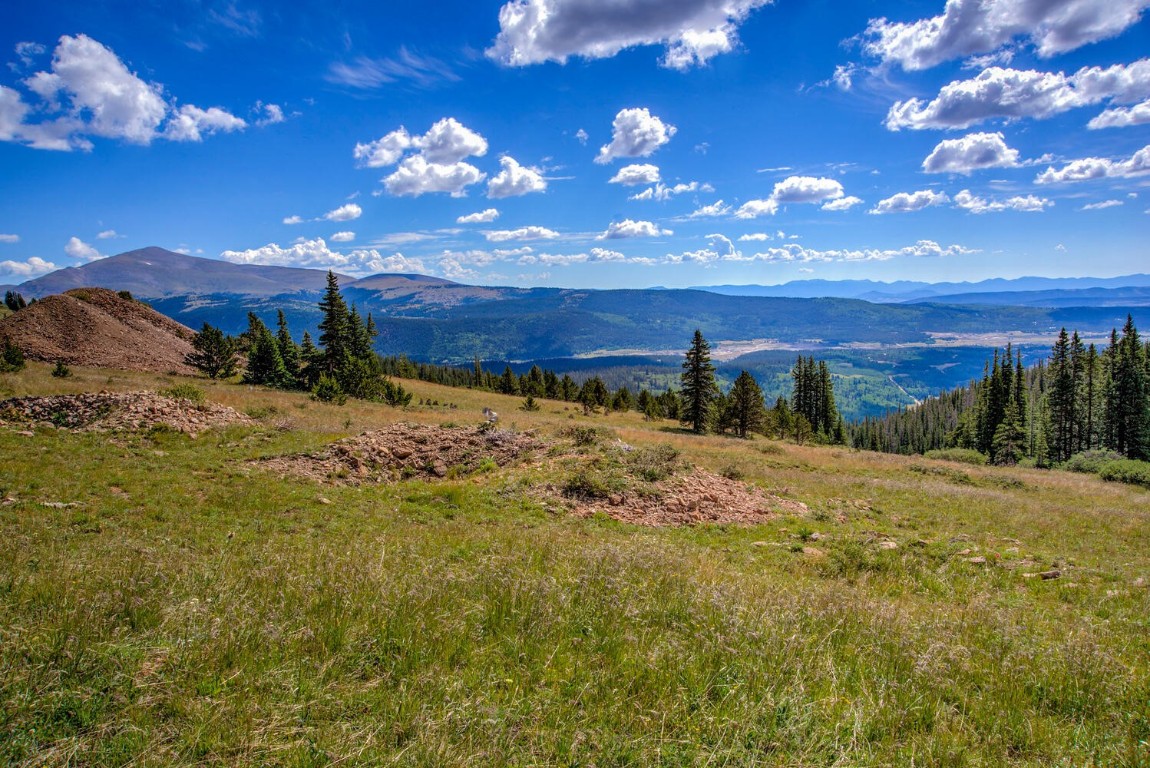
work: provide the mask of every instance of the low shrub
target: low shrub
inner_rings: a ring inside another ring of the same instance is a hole
[[[205,402],[206,398],[206,392],[193,384],[184,383],[158,390],[159,395],[173,399],[184,400],[197,404]]]
[[[954,448],[928,450],[924,455],[925,458],[939,460],[950,461],[982,466],[988,464],[988,457],[984,454],[972,449]]]
[[[70,368],[62,361],[57,361],[56,365],[51,374],[53,377],[60,378],[66,378],[72,375]]]
[[[1104,464],[1098,473],[1102,479],[1138,485],[1150,488],[1150,462],[1128,459],[1120,459]]]
[[[636,449],[629,452],[626,456],[625,463],[629,471],[636,476],[648,482],[658,482],[667,478],[674,474],[679,465],[679,458],[680,452],[672,446],[665,444],[660,444]]]
[[[1099,474],[1107,464],[1125,459],[1122,455],[1113,451],[1101,450],[1090,450],[1071,456],[1060,468],[1070,471],[1094,474]]]

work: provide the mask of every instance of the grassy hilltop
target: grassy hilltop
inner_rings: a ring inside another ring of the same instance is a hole
[[[0,426],[0,763],[16,765],[557,765],[1146,766],[1150,757],[1150,491],[1069,473],[983,467],[770,441],[690,436],[670,422],[646,423],[638,413],[589,416],[565,404],[541,400],[540,412],[519,411],[520,399],[404,380],[418,404],[402,410],[354,401],[342,407],[312,402],[307,396],[178,377],[74,367],[72,378],[54,379],[44,363],[0,378],[0,397],[162,388],[193,382],[213,401],[249,414],[257,423],[188,436],[165,428],[110,434]],[[570,486],[569,467],[544,449],[514,465],[378,484],[282,478],[249,460],[321,450],[338,439],[398,422],[479,424],[485,405],[502,413],[500,426],[564,446],[571,426],[601,428],[579,455],[608,477],[621,442],[638,449],[667,443],[686,461],[808,508],[748,526],[657,527],[623,524],[603,512],[577,517],[539,489]]]

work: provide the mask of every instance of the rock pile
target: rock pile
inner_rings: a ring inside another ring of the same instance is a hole
[[[252,424],[251,419],[229,407],[213,403],[170,398],[152,392],[138,391],[122,393],[105,392],[55,396],[14,398],[0,401],[0,424],[27,426],[42,425],[80,431],[126,431],[143,430],[160,425],[193,435],[207,429],[236,424]]]
[[[277,457],[261,461],[262,465],[274,472],[337,482],[384,482],[415,477],[444,478],[451,472],[466,474],[476,471],[486,459],[500,466],[517,461],[544,446],[532,436],[488,427],[441,427],[408,423],[398,423],[384,428],[337,441],[318,453]]]
[[[655,494],[624,493],[611,495],[603,500],[579,503],[573,511],[583,517],[603,513],[615,519],[632,524],[652,526],[676,526],[712,523],[756,524],[780,514],[791,515],[806,515],[809,511],[805,504],[771,495],[755,487],[700,469],[695,469],[688,473],[675,476],[655,484]]]

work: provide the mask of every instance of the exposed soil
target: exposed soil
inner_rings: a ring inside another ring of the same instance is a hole
[[[192,330],[166,317],[140,302],[120,297],[116,292],[101,288],[78,288],[42,299],[0,321],[0,338],[7,338],[30,359],[72,365],[161,372],[195,373],[194,369],[185,364],[184,358],[191,350]]]
[[[274,472],[343,483],[384,482],[415,477],[442,478],[452,474],[467,474],[476,471],[486,459],[502,466],[524,459],[545,445],[534,436],[486,427],[442,427],[399,422],[382,429],[339,440],[318,453],[277,457],[260,461],[261,465]]]
[[[771,495],[753,486],[704,470],[696,468],[655,484],[655,493],[628,493],[612,494],[605,499],[577,502],[573,512],[584,517],[600,513],[627,523],[651,526],[678,526],[711,523],[756,524],[780,515],[806,515],[809,510],[805,504]]]
[[[320,452],[262,459],[256,463],[274,473],[342,484],[379,483],[418,477],[432,480],[475,472],[487,459],[500,466],[523,462],[548,453],[548,461],[591,459],[549,450],[564,444],[544,441],[529,435],[484,427],[447,427],[402,423],[337,441]],[[556,485],[539,486],[539,496],[585,518],[600,512],[627,523],[654,526],[676,526],[709,523],[757,524],[780,514],[805,515],[809,511],[803,503],[777,497],[748,484],[699,469],[687,467],[657,483],[635,483],[635,489],[592,499],[570,498]]]
[[[122,393],[105,392],[55,396],[14,398],[0,401],[0,424],[21,427],[44,425],[79,431],[97,431],[101,432],[145,430],[160,425],[193,435],[208,429],[237,424],[253,424],[251,419],[229,407],[209,402],[198,403],[183,399],[175,399],[143,391]]]

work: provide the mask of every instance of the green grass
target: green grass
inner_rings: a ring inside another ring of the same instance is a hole
[[[631,414],[589,418],[544,400],[540,414],[515,413],[517,427],[556,436],[569,427],[604,428],[583,450],[608,452],[616,437],[644,451],[640,471],[678,457],[809,504],[809,517],[774,519],[760,526],[652,529],[564,515],[526,490],[559,479],[548,465],[488,470],[465,479],[352,488],[278,479],[247,463],[253,458],[318,449],[338,437],[399,419],[439,423],[442,412],[351,403],[342,408],[312,403],[305,396],[197,381],[209,399],[261,414],[259,426],[200,434],[84,435],[44,429],[31,438],[0,428],[0,523],[0,765],[390,765],[1143,766],[1150,762],[1150,590],[1133,583],[1150,575],[1150,492],[1080,474],[948,464],[820,447],[690,436]],[[170,387],[189,380],[78,369],[70,380],[51,379],[48,366],[0,380],[16,394],[96,388]],[[483,404],[513,414],[516,399],[404,382],[417,396],[459,401],[453,420],[479,423]],[[1025,578],[1058,563],[1062,579]]]

